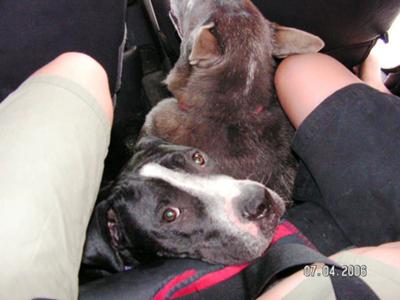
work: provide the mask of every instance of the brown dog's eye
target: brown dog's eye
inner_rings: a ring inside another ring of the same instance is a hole
[[[192,157],[193,160],[197,165],[202,166],[205,164],[205,160],[203,156],[198,152],[195,152]]]
[[[164,221],[168,222],[172,222],[176,220],[179,216],[180,214],[180,210],[177,208],[167,208],[163,213],[162,217]]]

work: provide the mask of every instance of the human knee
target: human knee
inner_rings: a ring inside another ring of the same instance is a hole
[[[376,260],[395,267],[400,269],[400,262],[398,258],[400,254],[400,242],[391,242],[393,243],[388,243],[377,246],[364,247],[347,250],[340,253],[344,253],[344,252],[362,256],[366,256]],[[333,255],[333,258],[341,254]]]
[[[89,77],[95,76],[101,77],[103,76],[108,77],[104,69],[95,59],[88,55],[83,53],[77,52],[65,52],[56,57],[56,58],[40,69],[32,75],[51,74],[61,75],[76,80],[86,76]]]
[[[290,56],[284,60],[277,69],[275,77],[275,85],[278,97],[285,111],[295,127],[297,128],[302,122],[319,104],[336,91],[352,83],[361,82],[360,80],[336,60],[324,54],[315,53],[317,54],[306,54]]]
[[[275,75],[275,85],[278,91],[285,88],[303,77],[306,71],[306,66],[310,67],[307,62],[309,59],[309,54],[303,54],[297,55],[290,56],[284,59],[278,66]]]
[[[34,73],[32,76],[45,75],[54,75],[63,77],[75,82],[83,87],[93,95],[100,106],[111,123],[113,116],[113,109],[111,96],[109,90],[108,78],[105,69],[93,58],[83,53],[75,52],[67,52],[58,56],[52,61]]]
[[[277,69],[275,77],[275,84],[278,91],[282,89],[297,87],[302,88],[312,87],[314,89],[319,86],[314,84],[322,81],[329,77],[337,77],[337,79],[345,75],[351,77],[355,77],[348,73],[350,73],[344,66],[330,56],[319,53],[314,53],[310,54],[305,54],[289,56],[280,63]]]

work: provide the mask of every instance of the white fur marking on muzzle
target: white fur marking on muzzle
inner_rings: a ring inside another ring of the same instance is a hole
[[[160,179],[185,192],[195,197],[202,199],[207,205],[210,216],[224,228],[236,236],[241,236],[244,232],[254,237],[260,238],[259,230],[256,224],[252,222],[246,222],[240,221],[238,216],[235,211],[233,200],[241,195],[243,187],[250,184],[259,186],[265,188],[262,184],[248,180],[238,180],[225,175],[212,175],[204,177],[192,174],[174,171],[155,163],[148,163],[142,167],[138,174],[148,178]]]
[[[142,167],[139,173],[141,176],[163,180],[176,187],[196,197],[206,196],[214,198],[216,197],[225,199],[226,200],[231,200],[239,196],[241,192],[237,184],[240,180],[235,180],[227,176],[221,175],[215,175],[204,177],[174,171],[154,163],[149,163]]]

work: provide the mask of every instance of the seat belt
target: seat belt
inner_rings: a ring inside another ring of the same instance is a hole
[[[263,267],[265,271],[262,275],[264,284],[259,285],[259,289],[255,295],[259,295],[263,292],[268,284],[281,273],[290,269],[292,270],[301,269],[302,267],[316,263],[322,263],[331,266],[335,266],[335,268],[341,269],[341,266],[332,260],[318,252],[302,244],[281,244],[277,244],[272,246],[268,251],[262,262]]]
[[[378,300],[379,298],[369,286],[362,280],[356,277],[346,277],[342,276],[343,269],[341,265],[318,252],[302,244],[280,244],[278,243],[270,248],[262,263],[267,270],[263,275],[264,284],[259,285],[259,289],[255,295],[261,295],[264,291],[266,287],[273,279],[278,277],[280,273],[289,270],[293,270],[300,269],[307,265],[318,263],[322,263],[328,266],[333,267],[334,273],[329,272],[329,274],[336,297],[339,300],[363,299],[370,300]],[[314,275],[317,276],[318,272]]]

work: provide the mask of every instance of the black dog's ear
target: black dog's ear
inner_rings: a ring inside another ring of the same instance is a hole
[[[289,27],[282,26],[277,24],[272,24],[273,28],[275,32],[275,38],[273,51],[273,55],[278,58],[283,58],[293,54],[315,53],[321,50],[324,46],[324,42],[318,37],[314,35],[301,30]]]
[[[109,236],[107,224],[107,214],[108,204],[106,200],[96,205],[94,213],[88,227],[86,242],[84,248],[81,269],[79,274],[81,282],[96,279],[114,273],[122,271],[124,267],[122,263],[117,257],[109,242]]]
[[[164,144],[168,143],[166,141],[162,139],[155,136],[150,135],[146,135],[146,136],[141,137],[136,143],[134,150],[134,152],[136,152],[149,149],[158,145]]]
[[[212,22],[208,24],[201,26],[193,31],[192,35],[193,43],[192,50],[189,56],[189,61],[191,65],[195,65],[199,67],[205,68],[209,67],[215,63],[221,56],[221,51],[217,39],[210,30],[216,25]]]

